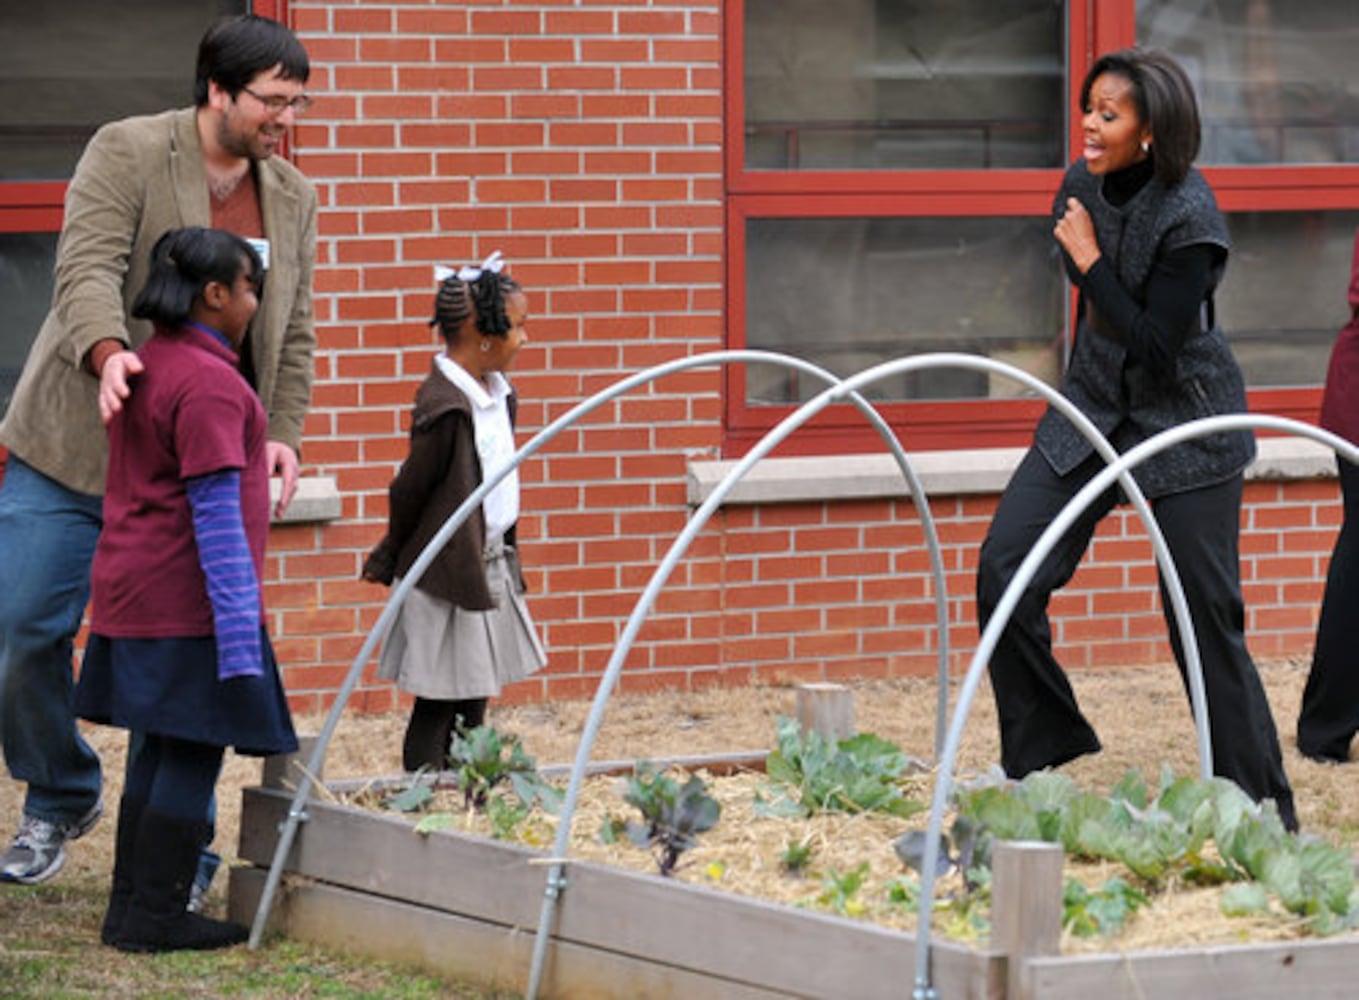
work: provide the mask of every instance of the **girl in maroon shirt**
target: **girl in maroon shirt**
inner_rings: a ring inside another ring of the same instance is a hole
[[[154,321],[155,331],[138,352],[144,366],[133,392],[109,425],[110,460],[101,531],[92,569],[91,633],[76,693],[76,713],[84,719],[129,729],[142,740],[130,760],[120,806],[112,890],[101,939],[123,951],[146,952],[224,947],[246,940],[246,928],[185,910],[207,828],[208,808],[226,746],[255,755],[291,752],[297,743],[262,616],[260,579],[268,524],[267,416],[239,369],[237,353],[257,305],[263,267],[247,242],[225,231],[197,227],[170,231],[154,247],[151,275],[133,305],[133,316]]]

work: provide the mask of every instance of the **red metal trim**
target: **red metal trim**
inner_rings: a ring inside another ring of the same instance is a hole
[[[60,230],[62,218],[62,209],[59,204],[55,206],[26,206],[12,207],[0,205],[0,232],[54,232]]]
[[[733,190],[744,170],[745,143],[744,138],[744,88],[743,83],[744,61],[744,0],[728,0],[724,5],[723,40],[723,66],[725,110],[725,157],[726,181],[729,193]]]
[[[15,181],[13,182],[0,182],[0,207],[18,206],[35,206],[60,205],[64,197],[66,181]]]

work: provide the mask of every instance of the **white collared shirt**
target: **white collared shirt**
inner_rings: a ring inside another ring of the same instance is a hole
[[[489,479],[513,460],[516,449],[507,403],[513,387],[501,372],[489,372],[488,385],[484,385],[441,351],[435,358],[439,371],[456,387],[464,393],[472,404],[475,443],[484,479]],[[519,477],[517,468],[509,472],[483,500],[483,510],[488,541],[497,540],[517,521],[519,513]]]

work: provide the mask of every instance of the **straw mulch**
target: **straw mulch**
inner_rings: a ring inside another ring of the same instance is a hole
[[[829,814],[798,822],[754,816],[752,791],[767,780],[759,773],[712,779],[713,792],[723,804],[723,818],[683,860],[679,878],[831,912],[834,907],[818,900],[828,873],[847,874],[866,861],[872,871],[857,897],[864,905],[859,917],[909,929],[914,924],[915,907],[889,904],[884,886],[905,873],[890,844],[909,825],[923,826],[924,816],[908,821],[873,816]],[[794,713],[795,690],[770,686],[612,698],[591,755],[592,760],[632,760],[772,749],[777,718]],[[1103,741],[1105,751],[1063,767],[1082,787],[1105,792],[1131,767],[1153,779],[1164,764],[1180,775],[1197,773],[1194,731],[1177,673],[1170,667],[1075,672],[1071,683]],[[1354,793],[1356,766],[1317,765],[1298,754],[1291,737],[1307,666],[1296,659],[1260,665],[1278,726],[1303,828],[1354,851],[1359,835],[1359,794]],[[1220,917],[1215,890],[1184,891],[1176,887],[1139,913],[1116,942],[1071,940],[1068,950],[1167,947],[1295,935],[1299,930],[1285,920],[1249,921]],[[894,741],[909,755],[926,762],[934,759],[935,682],[930,679],[854,683],[856,728]],[[325,756],[326,779],[398,775],[404,716],[344,715]],[[541,765],[572,762],[591,704],[584,702],[493,706],[489,722],[502,732],[516,734]],[[573,826],[572,855],[652,872],[656,864],[647,851],[627,844],[604,846],[595,836],[605,815],[635,816],[619,795],[616,777],[588,781]],[[71,846],[68,869],[83,874],[110,872],[116,803],[121,783],[125,738],[120,732],[92,726],[86,731],[104,759],[109,816],[91,835]],[[259,761],[229,756],[219,786],[219,850],[231,861],[239,825],[239,788],[258,782]],[[958,764],[963,773],[983,771],[997,759],[995,716],[989,691],[983,682],[969,718]],[[783,873],[778,860],[790,842],[807,840],[814,848],[809,872],[795,878]],[[0,834],[14,828],[21,803],[21,786],[0,781]],[[554,832],[547,819],[530,820],[530,838],[549,845]],[[1091,868],[1079,876],[1091,886],[1118,872]],[[298,732],[318,732],[322,717],[298,717]],[[926,773],[916,797],[928,804],[932,786]],[[941,899],[935,911],[946,923],[950,912]]]

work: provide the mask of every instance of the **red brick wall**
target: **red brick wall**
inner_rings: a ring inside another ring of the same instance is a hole
[[[318,383],[303,456],[307,470],[336,476],[343,495],[344,519],[328,525],[281,527],[273,533],[268,604],[288,687],[300,709],[327,705],[380,610],[387,591],[356,581],[363,554],[382,532],[386,484],[405,451],[405,413],[435,345],[428,327],[434,263],[472,261],[501,248],[530,296],[532,338],[517,367],[523,440],[585,397],[642,367],[724,345],[720,0],[623,0],[388,3],[292,0],[288,14],[312,53],[317,106],[296,131],[295,160],[319,186],[323,206],[317,278]],[[937,648],[932,581],[913,508],[905,501],[731,507],[704,529],[642,629],[621,681],[625,690],[765,680],[933,673]],[[713,456],[720,439],[720,373],[709,371],[673,376],[604,407],[525,465],[521,532],[534,609],[551,651],[549,670],[506,693],[508,699],[590,696],[635,602],[687,518],[683,480],[687,455]],[[1325,561],[1337,519],[1334,482],[1249,486],[1243,553],[1253,649],[1273,656],[1309,648]],[[1055,601],[1056,635],[1065,661],[1073,667],[1156,661],[1167,657],[1148,547],[1134,518],[1119,515],[1101,528],[1091,562]],[[932,498],[946,550],[955,670],[975,645],[972,567],[995,499]],[[362,711],[395,705],[392,689],[371,681],[372,664],[352,704]]]

